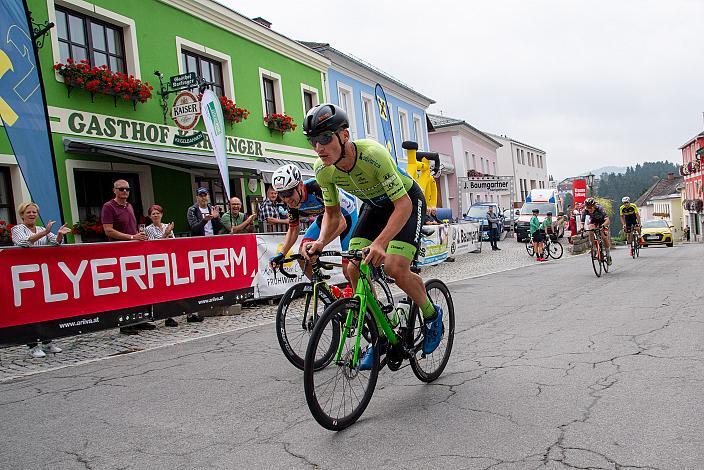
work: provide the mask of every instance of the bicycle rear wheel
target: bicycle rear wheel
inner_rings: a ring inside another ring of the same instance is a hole
[[[437,379],[442,373],[448,362],[454,341],[455,323],[454,305],[448,288],[443,282],[437,279],[430,279],[425,284],[427,293],[431,301],[443,310],[443,334],[440,344],[431,354],[425,355],[422,350],[424,336],[423,331],[424,320],[420,308],[414,304],[407,330],[406,344],[412,345],[414,354],[410,361],[412,370],[418,379],[425,382],[431,382]]]
[[[608,273],[609,271],[608,257],[608,253],[605,248],[605,247],[602,246],[601,264],[605,273]]]
[[[534,249],[533,244],[530,240],[526,241],[526,250],[529,256],[533,257],[534,255]]]
[[[370,345],[377,345],[373,349],[373,360],[370,370],[359,370],[359,361],[356,366],[352,366],[356,338],[358,334],[357,323],[360,305],[356,298],[339,299],[329,307],[315,325],[306,352],[304,370],[304,387],[307,404],[315,420],[326,429],[339,431],[353,424],[364,412],[374,392],[379,370],[379,340],[376,323],[369,314],[365,315],[360,341],[359,360]],[[332,328],[339,331],[343,329],[350,309],[354,315],[352,327],[347,335],[339,334],[339,339],[335,346],[342,344],[341,360],[317,371],[312,365],[327,354],[326,334]]]
[[[597,242],[593,242],[591,248],[591,257],[593,269],[597,277],[601,277],[602,267],[599,254],[595,244]]]
[[[548,254],[554,259],[559,259],[562,257],[563,253],[563,248],[561,244],[557,241],[551,241],[549,245]]]
[[[326,307],[331,304],[333,300],[326,291],[320,290],[317,296],[313,296],[313,285],[308,282],[294,285],[282,297],[277,308],[276,323],[276,331],[278,342],[285,357],[298,369],[303,370],[305,353],[311,333],[316,322],[323,313]],[[339,343],[339,330],[332,329],[328,332],[331,336],[328,354],[320,357],[316,367],[323,367],[333,358],[335,346]]]

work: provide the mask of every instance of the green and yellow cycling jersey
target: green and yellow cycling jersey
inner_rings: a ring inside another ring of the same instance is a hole
[[[622,206],[621,204],[619,211],[620,215],[625,217],[626,218],[635,218],[638,214],[638,210],[635,204],[623,204]]]
[[[319,158],[315,161],[314,167],[316,179],[322,190],[324,205],[329,206],[339,205],[338,188],[343,190],[374,206],[387,206],[408,193],[415,181],[395,163],[387,149],[376,141],[367,139],[353,141],[356,148],[356,161],[354,167],[348,172],[342,170],[333,165],[325,166]]]

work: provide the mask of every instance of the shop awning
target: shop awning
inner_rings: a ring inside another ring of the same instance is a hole
[[[203,153],[185,149],[160,148],[135,145],[117,142],[82,139],[70,137],[63,137],[64,151],[74,153],[108,155],[147,164],[152,164],[156,162],[178,167],[185,170],[195,168],[217,169],[217,164],[214,157]],[[312,163],[274,158],[248,159],[250,158],[228,156],[228,166],[233,169],[238,169],[262,175],[266,181],[271,179],[271,174],[280,166],[286,164],[294,164],[298,166],[304,176],[314,176]]]

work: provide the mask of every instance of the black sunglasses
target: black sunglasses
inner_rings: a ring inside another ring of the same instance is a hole
[[[314,147],[318,144],[325,145],[329,144],[332,141],[334,133],[332,132],[325,132],[315,136],[308,137],[308,140],[311,146]]]
[[[292,196],[296,188],[290,188],[292,189],[278,191],[278,195],[283,198],[287,198]]]
[[[123,192],[128,192],[132,189],[128,187],[119,187],[114,189]]]

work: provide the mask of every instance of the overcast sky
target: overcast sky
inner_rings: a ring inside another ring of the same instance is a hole
[[[415,1],[278,1],[256,2],[236,0],[218,0],[247,17],[261,16],[273,23],[271,28],[293,39],[324,42],[367,61],[437,102],[428,111],[462,119],[482,130],[508,136],[547,151],[548,171],[558,179],[608,165],[626,166],[640,162],[661,160],[682,161],[678,147],[704,128],[702,93],[704,86],[704,2],[697,0],[640,1],[602,0],[581,1],[557,0]]]

